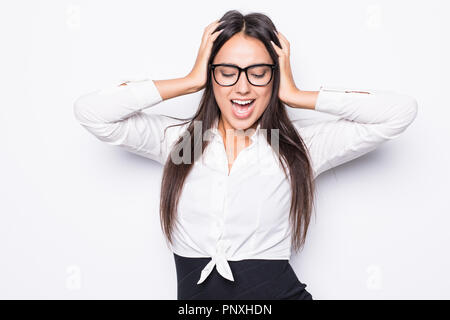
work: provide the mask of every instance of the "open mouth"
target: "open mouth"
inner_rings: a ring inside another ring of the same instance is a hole
[[[234,100],[230,100],[232,104],[232,109],[233,113],[236,117],[241,119],[243,118],[247,118],[252,112],[254,108],[255,102],[256,99],[250,99],[246,101],[242,101],[242,103],[238,103],[233,101]]]

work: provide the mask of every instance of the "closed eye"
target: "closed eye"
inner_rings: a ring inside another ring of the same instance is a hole
[[[262,74],[252,74],[252,76],[254,76],[258,78],[261,78],[265,76],[265,72]]]

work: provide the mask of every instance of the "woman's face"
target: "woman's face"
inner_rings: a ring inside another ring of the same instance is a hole
[[[267,107],[271,96],[273,84],[273,78],[267,86],[255,86],[249,83],[244,72],[242,72],[237,83],[232,86],[221,86],[212,78],[214,96],[221,111],[221,115],[225,129],[246,129],[251,127],[256,128],[256,122]],[[228,40],[221,48],[216,55],[212,63],[217,64],[222,63],[233,64],[243,68],[251,65],[263,63],[270,64],[274,63],[263,43],[258,39],[246,36],[242,33],[237,33]],[[243,101],[256,99],[249,108],[250,113],[247,115],[244,108],[239,108],[233,104],[232,100],[237,100]]]

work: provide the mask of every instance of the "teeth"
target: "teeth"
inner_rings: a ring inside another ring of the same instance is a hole
[[[237,100],[232,100],[232,102],[240,105],[245,105],[250,103],[254,100],[241,101]]]

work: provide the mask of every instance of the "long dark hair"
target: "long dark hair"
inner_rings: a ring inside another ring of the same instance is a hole
[[[293,126],[281,101],[278,96],[280,81],[280,72],[277,66],[273,78],[273,89],[271,98],[266,109],[258,120],[261,129],[266,129],[266,137],[268,144],[272,146],[271,129],[279,128],[278,153],[278,158],[287,177],[285,165],[288,166],[292,191],[290,214],[290,222],[292,229],[292,246],[296,251],[304,245],[314,202],[314,183],[313,174],[307,149],[301,137]],[[211,72],[208,68],[207,81],[199,107],[193,117],[186,122],[175,125],[189,124],[184,132],[190,138],[186,139],[181,135],[171,152],[175,152],[184,159],[183,150],[190,150],[190,156],[194,154],[194,158],[176,165],[171,159],[170,153],[165,165],[161,184],[160,211],[161,226],[168,242],[172,243],[172,231],[175,223],[178,201],[186,179],[194,163],[201,155],[209,143],[208,139],[194,139],[194,120],[202,124],[202,132],[205,132],[213,126],[220,116],[220,110],[214,97]],[[216,30],[225,29],[214,42],[208,64],[211,64],[215,56],[224,43],[235,34],[242,31],[247,35],[260,40],[265,46],[273,60],[278,63],[278,57],[269,40],[282,47],[275,33],[276,29],[270,18],[262,13],[252,13],[244,15],[234,9],[225,13],[219,21],[224,21]]]

